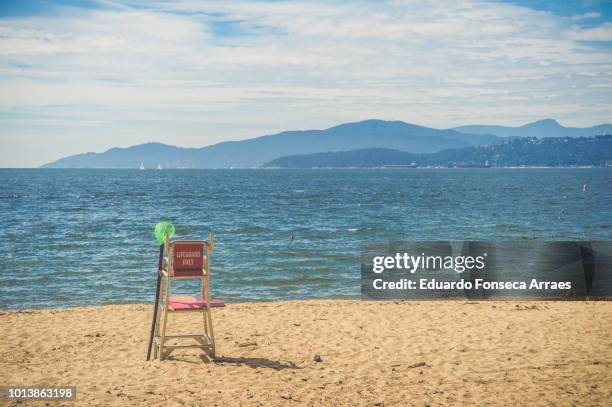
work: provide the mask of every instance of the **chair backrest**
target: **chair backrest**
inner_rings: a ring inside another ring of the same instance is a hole
[[[206,273],[207,253],[205,249],[206,246],[204,241],[175,241],[171,244],[172,262],[172,276],[177,277],[195,277],[202,276]]]

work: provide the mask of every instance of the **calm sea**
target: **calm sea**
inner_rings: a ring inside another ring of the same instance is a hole
[[[157,221],[168,219],[176,224],[178,238],[204,238],[213,230],[217,236],[213,260],[213,293],[228,302],[259,300],[322,298],[357,298],[360,286],[360,251],[363,241],[492,239],[607,240],[611,239],[612,207],[612,169],[447,169],[345,170],[62,170],[52,169],[19,170],[0,170],[0,209],[2,268],[0,272],[0,309],[15,309],[132,302],[153,302],[158,248],[152,232]]]

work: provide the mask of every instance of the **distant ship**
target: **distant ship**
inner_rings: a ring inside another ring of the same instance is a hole
[[[454,168],[491,168],[490,163],[489,165],[488,159],[484,164],[474,163],[473,162],[467,163],[456,163],[454,164]]]
[[[140,171],[144,171],[145,169],[144,165],[141,161],[139,168]]]
[[[410,164],[391,164],[383,165],[382,168],[416,168],[419,166],[414,162]]]
[[[162,166],[158,163],[157,167],[155,168],[158,170],[162,170]]]

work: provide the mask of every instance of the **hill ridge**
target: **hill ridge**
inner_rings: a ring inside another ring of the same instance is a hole
[[[455,129],[437,129],[396,120],[368,119],[356,122],[344,123],[321,130],[291,130],[238,141],[225,141],[202,147],[181,147],[158,142],[152,142],[126,147],[114,147],[102,153],[91,152],[65,157],[42,166],[46,168],[137,168],[142,162],[147,169],[159,165],[165,168],[247,168],[256,167],[283,156],[335,151],[347,151],[368,148],[388,148],[413,153],[432,153],[447,149],[494,144],[500,142],[501,136],[485,132],[481,125],[474,133]],[[548,132],[567,132],[567,128],[562,126],[552,119],[544,119],[537,122],[529,123],[521,127],[530,126],[541,132],[545,126]],[[577,130],[591,132],[591,128]]]

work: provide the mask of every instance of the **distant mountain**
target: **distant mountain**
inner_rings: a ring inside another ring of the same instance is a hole
[[[385,165],[406,165],[421,159],[424,155],[406,152],[393,149],[379,148],[370,148],[339,152],[330,152],[280,157],[265,164],[264,167],[290,168],[372,168],[381,167]]]
[[[43,166],[43,168],[138,168],[141,162],[147,168],[154,168],[159,164],[166,168],[188,168],[193,167],[193,163],[198,159],[199,148],[184,148],[158,143],[147,143],[125,148],[112,148],[103,153],[94,153],[92,152],[66,157]]]
[[[488,161],[490,165],[502,167],[515,166],[604,166],[608,161],[612,164],[612,135],[594,137],[532,138],[510,138],[501,143],[485,146],[474,146],[457,149],[451,149],[429,154],[416,154],[390,149],[361,149],[352,151],[320,153],[282,157],[265,164],[266,167],[294,168],[345,168],[349,167],[366,168],[381,167],[387,165],[408,165],[414,162],[420,166],[452,166],[458,164],[484,164]]]
[[[456,127],[453,130],[466,133],[481,134],[492,134],[502,138],[511,137],[536,137],[540,138],[553,137],[589,137],[597,135],[612,134],[612,124],[604,124],[586,128],[564,127],[555,120],[551,119],[544,119],[517,127],[490,125],[468,125]]]
[[[49,168],[137,168],[141,162],[149,169],[160,164],[163,168],[202,168],[255,167],[282,156],[332,151],[343,151],[367,148],[388,148],[417,153],[429,153],[445,149],[495,143],[499,141],[498,137],[485,134],[468,134],[452,130],[440,130],[397,121],[368,120],[359,122],[343,124],[324,130],[288,131],[246,140],[225,142],[201,148],[183,148],[157,143],[151,143],[125,148],[114,148],[102,153],[87,153],[64,158],[42,166]]]
[[[224,142],[201,148],[184,148],[157,143],[149,143],[126,148],[113,148],[103,153],[90,153],[75,155],[58,160],[43,166],[49,168],[137,168],[142,162],[146,168],[155,168],[158,164],[165,168],[244,168],[257,167],[282,156],[348,151],[362,149],[383,148],[418,154],[438,152],[447,149],[496,144],[504,137],[579,137],[612,132],[612,125],[601,125],[583,129],[564,127],[555,121],[548,119],[517,127],[491,126],[462,126],[455,129],[442,130],[420,126],[399,121],[369,120],[344,124],[324,130],[288,131],[246,140]]]

